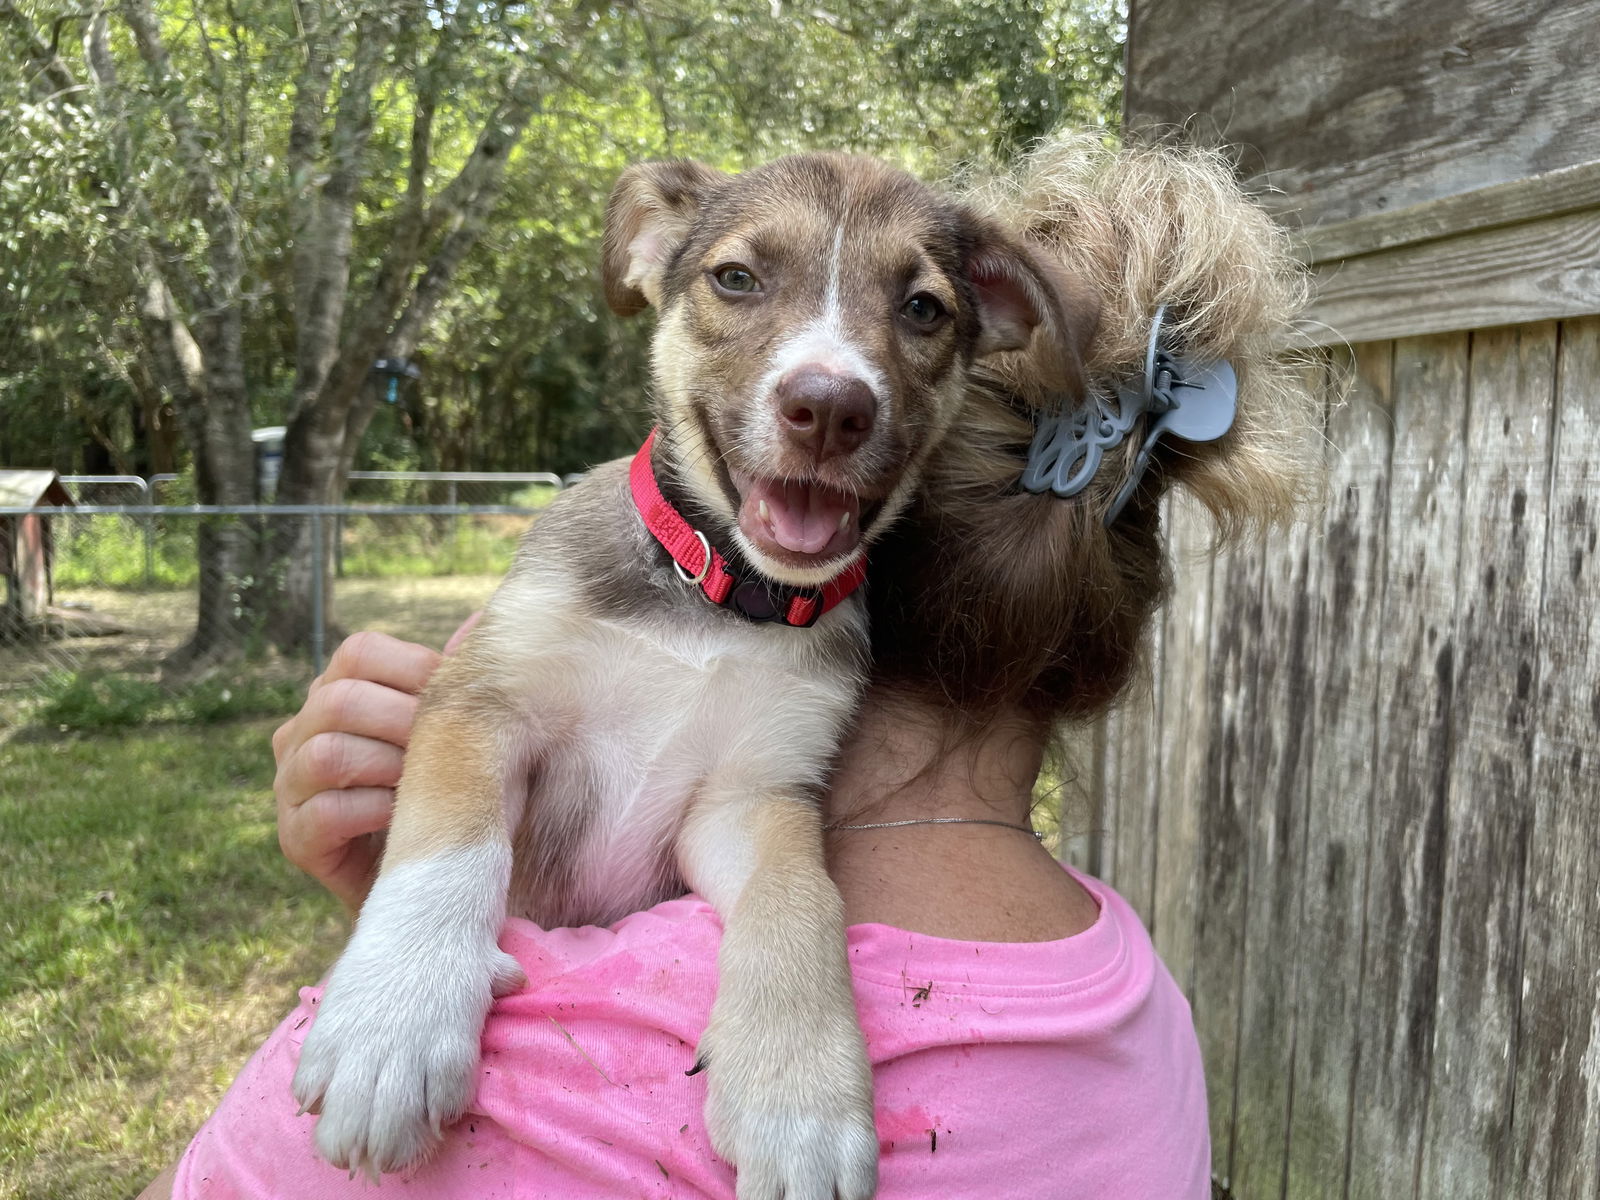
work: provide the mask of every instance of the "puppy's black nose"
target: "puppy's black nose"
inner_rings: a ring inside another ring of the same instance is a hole
[[[783,432],[790,443],[806,452],[818,463],[852,452],[864,442],[872,429],[876,413],[876,399],[870,387],[858,377],[839,374],[814,366],[801,366],[786,372],[778,381],[775,390]]]

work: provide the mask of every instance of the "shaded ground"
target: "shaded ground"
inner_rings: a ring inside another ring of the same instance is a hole
[[[57,605],[69,612],[85,614],[124,630],[112,636],[63,638],[19,644],[0,644],[0,730],[26,721],[29,701],[48,676],[69,672],[153,683],[160,678],[163,659],[182,644],[194,630],[195,596],[191,587],[146,591],[83,587],[58,590]],[[374,629],[439,647],[467,615],[482,605],[499,581],[497,573],[389,578],[355,578],[336,581],[332,614],[346,630]],[[305,661],[280,661],[270,655],[257,655],[242,669],[258,680],[309,682],[310,668]],[[326,648],[331,653],[337,638],[330,634]]]

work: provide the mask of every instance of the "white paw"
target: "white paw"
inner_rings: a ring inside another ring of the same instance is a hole
[[[871,1096],[871,1074],[862,1037],[853,1019],[828,1029],[821,1022],[808,1028],[753,1033],[747,1023],[743,1029],[721,1028],[715,1013],[700,1050],[709,1075],[706,1121],[714,1150],[737,1168],[737,1200],[867,1200],[876,1193],[878,1148]]]
[[[493,996],[518,988],[524,979],[514,959],[492,946],[411,948],[397,955],[358,933],[335,968],[302,1051],[291,1088],[302,1109],[320,1113],[315,1135],[319,1151],[334,1166],[372,1177],[415,1164],[436,1146],[443,1126],[458,1118],[473,1095],[483,1022]]]

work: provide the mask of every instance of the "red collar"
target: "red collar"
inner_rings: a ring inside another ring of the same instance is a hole
[[[682,580],[696,585],[714,605],[730,608],[754,622],[775,621],[791,627],[808,627],[858,589],[866,574],[864,555],[855,557],[837,576],[815,590],[774,583],[756,575],[740,576],[702,533],[692,527],[663,495],[653,472],[652,453],[659,429],[653,429],[633,459],[630,471],[631,495],[647,529],[672,557]]]

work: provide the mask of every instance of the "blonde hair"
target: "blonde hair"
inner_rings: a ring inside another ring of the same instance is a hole
[[[966,711],[985,712],[1019,704],[1042,718],[1102,711],[1123,689],[1141,652],[1149,617],[1166,592],[1158,499],[1169,486],[1186,486],[1212,513],[1222,538],[1291,518],[1312,489],[1319,401],[1308,385],[1306,364],[1286,352],[1287,335],[1307,296],[1306,277],[1281,228],[1242,191],[1222,153],[1189,146],[1109,146],[1097,135],[1077,133],[1047,138],[1011,170],[986,173],[964,186],[964,201],[1024,239],[1059,283],[1066,320],[1093,326],[1080,341],[1089,391],[1110,395],[1142,376],[1151,318],[1159,305],[1168,307],[1167,329],[1190,358],[1230,360],[1239,378],[1238,414],[1232,429],[1215,443],[1160,442],[1128,506],[1108,528],[1104,516],[1132,470],[1145,431],[1139,425],[1103,462],[1090,486],[1071,500],[1022,492],[1017,485],[1037,416],[1088,402],[1088,395],[1062,396],[1061,372],[1035,348],[994,356],[975,367],[967,404],[930,468],[923,496],[903,531],[876,554],[873,640],[879,673],[887,681],[939,692]]]

